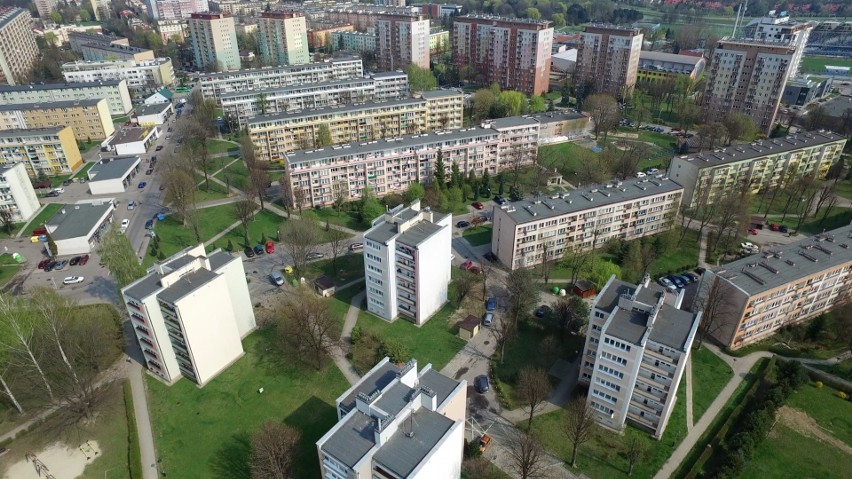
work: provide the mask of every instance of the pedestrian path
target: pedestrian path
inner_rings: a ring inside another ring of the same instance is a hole
[[[351,335],[358,318],[361,303],[366,293],[362,291],[352,297],[349,308],[345,317],[344,324],[341,334],[339,346],[335,348],[332,353],[332,358],[349,383],[353,385],[359,381],[360,377],[354,367],[345,356],[352,344]],[[343,289],[363,280],[359,279],[339,288]]]
[[[686,419],[687,431],[690,432],[694,424],[693,407],[693,386],[694,380],[692,372],[692,355],[690,354],[687,361],[685,373],[686,385]]]

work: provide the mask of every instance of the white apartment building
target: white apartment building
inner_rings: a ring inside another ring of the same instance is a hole
[[[145,0],[150,17],[154,20],[163,20],[187,18],[194,13],[204,13],[209,11],[207,0]]]
[[[460,478],[463,451],[466,414],[466,380],[457,381],[436,371],[428,364],[418,372],[416,359],[400,366],[393,364],[385,357],[358,382],[336,400],[338,423],[316,443],[322,479],[373,479],[377,478],[412,479]]]
[[[348,56],[324,62],[299,65],[270,67],[206,74],[202,75],[200,79],[200,86],[203,96],[207,99],[211,98],[220,101],[222,94],[279,88],[293,85],[359,78],[364,77],[362,59]]]
[[[702,204],[710,204],[727,195],[740,193],[744,189],[753,194],[780,186],[785,179],[795,179],[810,175],[818,179],[824,179],[831,165],[840,160],[846,141],[844,137],[828,131],[812,131],[775,139],[758,140],[749,145],[734,145],[719,149],[674,157],[670,164],[669,176],[684,187],[684,204],[693,207]]]
[[[305,64],[310,61],[306,19],[300,12],[292,11],[288,12],[263,12],[258,20],[258,44],[261,56],[269,62],[280,65],[290,65]]]
[[[814,26],[808,23],[792,21],[788,15],[783,15],[771,9],[767,16],[752,19],[743,29],[744,38],[769,43],[778,43],[791,46],[795,48],[787,73],[787,81],[795,78],[798,74],[804,51]]]
[[[269,161],[283,160],[287,152],[319,146],[318,133],[320,127],[327,126],[330,132],[332,145],[350,142],[369,141],[381,138],[396,138],[408,134],[426,133],[429,129],[427,125],[444,125],[448,128],[459,128],[462,124],[462,93],[444,90],[425,98],[393,100],[332,107],[322,109],[271,115],[261,115],[247,121],[249,133],[257,149],[258,159]],[[447,96],[457,96],[460,100],[448,102],[443,99]]]
[[[422,325],[446,304],[450,279],[451,257],[452,216],[434,212],[429,207],[421,210],[419,199],[406,207],[400,205],[373,221],[371,228],[364,233],[364,270],[367,288],[367,310],[387,321],[392,321],[401,316],[417,325]]]
[[[848,303],[852,298],[852,224],[793,243],[773,246],[756,255],[751,255],[709,270],[703,276],[698,295],[705,298],[714,295],[705,303],[713,306],[712,311],[715,327],[712,335],[728,348],[735,349],[766,339],[781,328],[813,318]],[[705,306],[707,315],[711,314],[710,308]]]
[[[264,10],[269,2],[250,0],[219,0],[217,1],[209,0],[210,8],[216,11],[228,13],[235,16],[242,17],[249,17],[256,16]]]
[[[122,294],[137,341],[144,355],[148,370],[165,383],[172,384],[183,376],[202,387],[245,354],[240,341],[257,327],[241,258],[220,250],[207,254],[202,244],[185,249],[148,269],[147,275],[122,289]]]
[[[11,85],[26,83],[32,70],[40,55],[35,38],[31,16],[28,10],[11,7],[0,7],[0,59],[0,83],[5,83]]]
[[[193,54],[193,61],[196,68],[200,70],[217,71],[226,71],[237,70],[241,67],[234,20],[230,15],[221,13],[192,13],[188,22],[188,28],[190,43]]]
[[[636,84],[639,66],[639,58],[644,37],[640,29],[605,25],[596,25],[592,24],[585,27],[579,42],[576,68],[573,83],[578,87],[589,85],[594,92],[606,93],[618,97],[630,96]]]
[[[39,15],[39,18],[45,21],[49,20],[51,13],[55,10],[59,0],[34,0],[33,2]]]
[[[273,89],[255,90],[225,94],[220,97],[220,102],[227,118],[242,128],[248,120],[260,114],[276,114],[309,109],[316,109],[349,104],[371,100],[390,100],[406,98],[408,91],[407,75],[403,73],[392,73],[379,79],[371,78],[336,80],[287,86]]]
[[[131,98],[126,80],[113,80],[87,83],[32,84],[16,86],[8,86],[0,85],[0,105],[9,105],[25,103],[40,103],[77,100],[89,100],[93,98],[103,98],[107,100],[111,116],[118,116],[127,114],[132,108]]]
[[[426,69],[430,69],[430,52],[429,48],[430,28],[430,20],[422,15],[388,15],[378,15],[375,20],[376,36],[376,53],[380,71],[392,71],[405,69],[410,63]]]
[[[683,187],[665,177],[657,177],[613,182],[553,196],[520,201],[494,208],[491,250],[503,264],[512,269],[534,266],[546,260],[553,261],[562,258],[566,250],[577,248],[584,250],[599,247],[611,239],[631,240],[665,231],[671,227],[683,194]]]
[[[84,30],[82,31],[71,31],[66,33],[67,40],[70,44],[71,50],[81,55],[83,54],[83,47],[90,44],[115,45],[120,45],[129,46],[129,39],[126,38]]]
[[[11,212],[12,222],[21,223],[28,221],[37,213],[41,206],[23,163],[0,165],[0,210]]]
[[[170,58],[158,58],[153,60],[95,61],[79,61],[62,64],[63,75],[66,82],[88,82],[126,80],[128,88],[135,93],[140,93],[163,87],[173,86],[175,82],[174,69]]]
[[[580,381],[589,385],[587,401],[594,413],[595,420],[604,427],[620,432],[628,421],[650,431],[655,439],[661,439],[677,400],[677,392],[701,318],[702,312],[692,313],[680,309],[685,291],[673,292],[651,283],[650,276],[646,274],[641,285],[635,285],[621,281],[612,276],[597,296],[591,309],[582,366],[580,372]]]
[[[366,53],[374,53],[376,50],[376,35],[373,33],[341,31],[331,32],[331,45],[334,51],[343,50],[356,52],[361,54]]]
[[[183,43],[188,35],[188,25],[186,19],[173,19],[169,20],[160,20],[156,22],[156,29],[165,45],[167,43],[177,37],[177,43]]]

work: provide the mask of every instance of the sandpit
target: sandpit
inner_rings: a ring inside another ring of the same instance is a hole
[[[56,479],[74,479],[82,475],[86,465],[97,459],[100,455],[100,450],[96,441],[91,441],[78,447],[70,447],[65,444],[57,442],[39,451],[34,451],[36,456]],[[8,468],[2,479],[42,479],[47,475],[43,472],[40,477],[31,459],[30,461],[22,460]]]

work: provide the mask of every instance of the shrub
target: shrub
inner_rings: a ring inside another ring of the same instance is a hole
[[[838,397],[844,400],[848,398],[848,395],[843,391],[838,391]]]
[[[824,386],[823,382],[821,381],[816,381],[815,383],[815,387],[818,389],[822,389]]]
[[[410,360],[411,358],[409,349],[405,345],[394,340],[383,339],[378,349],[378,359],[385,357],[389,357],[392,363],[404,363]]]
[[[229,239],[225,249],[226,249],[227,252],[233,252],[234,250],[234,246],[231,239]]]
[[[355,325],[352,330],[350,336],[351,341],[353,345],[357,344],[360,340],[362,336],[362,330],[360,326],[361,325]]]
[[[161,261],[166,259],[166,257],[163,251],[161,250],[160,250],[157,255],[158,260],[162,260]]]
[[[481,456],[482,452],[480,451],[479,442],[477,438],[475,438],[469,441],[465,439],[464,456],[467,459],[473,459]]]

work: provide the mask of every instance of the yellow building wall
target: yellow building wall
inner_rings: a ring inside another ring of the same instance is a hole
[[[82,156],[77,145],[77,141],[71,127],[66,127],[59,132],[57,136],[60,138],[60,143],[65,155],[65,161],[68,170],[74,171],[82,165],[83,161]],[[61,166],[61,161],[56,161],[57,165]],[[52,165],[55,162],[51,161]]]

